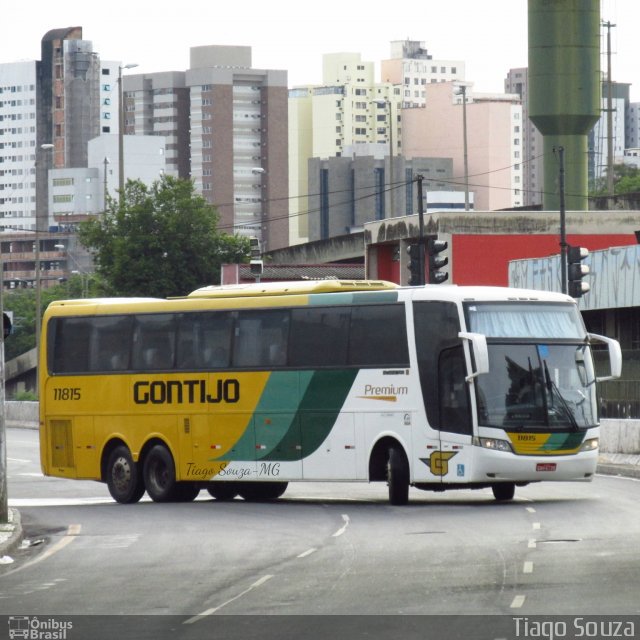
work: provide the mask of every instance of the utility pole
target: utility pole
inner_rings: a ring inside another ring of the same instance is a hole
[[[0,251],[0,320],[2,323],[2,331],[0,331],[0,523],[7,523],[9,514],[8,507],[7,470],[7,455],[6,440],[7,436],[5,414],[5,374],[4,333],[4,267]]]
[[[416,178],[418,186],[418,204],[419,226],[419,261],[420,285],[425,285],[425,246],[424,223],[424,208],[423,185],[423,177],[420,173]]]
[[[560,206],[560,257],[561,279],[561,292],[567,294],[567,254],[566,227],[565,192],[564,148],[560,146],[556,150],[558,154],[559,162],[559,184]]]
[[[606,120],[607,124],[607,191],[609,198],[609,208],[612,208],[614,192],[614,175],[613,171],[614,159],[614,144],[613,121],[612,81],[611,46],[611,28],[617,26],[608,21],[602,23],[607,30],[607,116]]]

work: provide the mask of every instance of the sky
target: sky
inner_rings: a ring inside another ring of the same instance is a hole
[[[5,2],[2,10],[3,36],[0,42],[0,62],[40,59],[40,39],[51,29],[82,25],[84,39],[93,41],[93,50],[106,60],[139,65],[131,74],[188,69],[190,47],[206,45],[239,45],[252,47],[252,66],[257,69],[287,69],[289,87],[322,82],[322,54],[342,52],[360,53],[363,61],[376,62],[376,80],[379,80],[379,61],[390,57],[390,41],[410,39],[423,42],[434,59],[465,61],[466,80],[474,83],[474,90],[480,92],[504,92],[504,79],[509,69],[527,66],[527,0],[404,0],[398,3],[355,0],[324,0],[312,3],[276,0],[183,0],[172,2],[141,0],[109,0],[103,3],[84,0],[65,0],[57,3],[44,0]],[[640,22],[640,2],[636,0],[601,0],[601,19],[617,25],[612,30],[612,79],[631,83],[631,101],[640,101],[640,68],[635,38]]]

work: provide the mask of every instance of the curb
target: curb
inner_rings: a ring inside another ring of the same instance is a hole
[[[604,463],[599,463],[597,467],[596,473],[603,475],[609,475],[623,477],[640,479],[640,466],[628,464]]]
[[[13,552],[20,544],[23,538],[23,532],[20,514],[17,509],[9,508],[9,523],[0,523],[0,558]]]

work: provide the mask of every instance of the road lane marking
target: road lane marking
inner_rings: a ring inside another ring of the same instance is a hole
[[[528,548],[536,548],[537,544],[537,543],[536,539],[530,539],[528,542]]]
[[[303,558],[304,558],[314,553],[317,549],[315,548],[311,548],[301,553],[296,557],[300,559]]]
[[[533,571],[533,562],[529,561],[525,561],[523,567],[523,573],[532,573]]]
[[[192,624],[202,619],[215,613],[224,607],[247,594],[254,589],[262,585],[274,576],[270,574],[263,576],[238,595],[215,607],[206,610],[186,620],[183,624]]]
[[[536,513],[536,512],[535,508],[531,507],[526,507],[526,510],[530,513]]]
[[[350,520],[349,516],[346,514],[342,514],[343,522],[344,520],[344,525],[338,530],[334,533],[333,532],[332,537],[338,537],[344,534],[349,526]]]
[[[541,523],[539,522],[534,522],[532,526],[533,529],[535,530],[539,530],[541,527]]]
[[[11,571],[7,572],[2,575],[8,575],[32,566],[44,560],[49,558],[61,550],[75,540],[79,536],[82,526],[79,524],[71,524],[68,528],[66,534],[57,542],[40,555]]]
[[[76,506],[106,504],[116,504],[111,497],[100,497],[70,498],[20,498],[8,499],[9,506],[18,508],[23,507],[43,507],[66,506]],[[139,502],[150,501],[146,496]]]
[[[513,600],[510,606],[512,608],[521,608],[523,605],[526,597],[523,595],[517,595]]]

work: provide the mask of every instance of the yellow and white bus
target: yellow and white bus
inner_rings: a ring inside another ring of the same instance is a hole
[[[598,412],[592,342],[605,343],[610,358],[606,378],[620,376],[621,356],[617,341],[587,333],[574,299],[562,294],[501,288],[444,286],[402,287],[384,281],[325,281],[204,287],[181,299],[106,299],[55,301],[44,316],[40,360],[40,433],[42,469],[46,475],[104,481],[116,502],[136,503],[146,491],[154,501],[192,500],[203,487],[216,499],[276,500],[291,481],[386,481],[391,504],[407,503],[410,486],[426,490],[491,487],[496,500],[511,500],[516,487],[543,480],[584,481],[593,478],[598,455]]]

